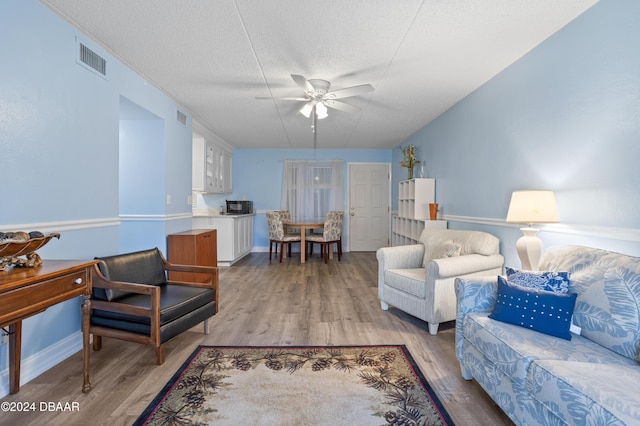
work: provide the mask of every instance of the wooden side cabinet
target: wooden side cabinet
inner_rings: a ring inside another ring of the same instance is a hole
[[[168,260],[170,263],[187,265],[211,266],[217,267],[217,230],[213,229],[197,229],[168,235]],[[206,282],[210,277],[210,275],[179,272],[169,272],[169,279],[177,281]]]

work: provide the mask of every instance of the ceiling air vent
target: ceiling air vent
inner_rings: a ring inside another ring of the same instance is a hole
[[[187,122],[187,117],[185,114],[178,110],[176,110],[176,117],[178,122],[184,126],[186,126]]]
[[[78,41],[78,62],[85,67],[90,70],[95,72],[104,77],[106,77],[106,60],[95,52],[82,43]]]

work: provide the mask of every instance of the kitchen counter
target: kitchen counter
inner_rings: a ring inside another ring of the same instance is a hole
[[[220,213],[219,209],[193,209],[192,212],[193,217],[236,217],[251,216],[255,216],[255,212],[247,214],[234,214]]]
[[[255,213],[238,215],[229,215],[225,214],[221,215],[218,209],[210,210],[204,209],[193,212],[192,225],[193,229],[217,229],[217,244],[218,266],[229,266],[236,262],[249,253],[250,253],[253,247],[253,225]]]

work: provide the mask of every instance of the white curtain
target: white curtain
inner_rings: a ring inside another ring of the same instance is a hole
[[[292,218],[297,219],[324,219],[328,211],[335,210],[343,210],[343,160],[285,160],[284,164],[281,209],[290,211]]]

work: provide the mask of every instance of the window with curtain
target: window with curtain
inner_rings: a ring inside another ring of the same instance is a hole
[[[281,209],[290,211],[292,218],[301,219],[309,219],[324,218],[327,212],[333,210],[343,210],[343,160],[285,160],[284,165]]]

